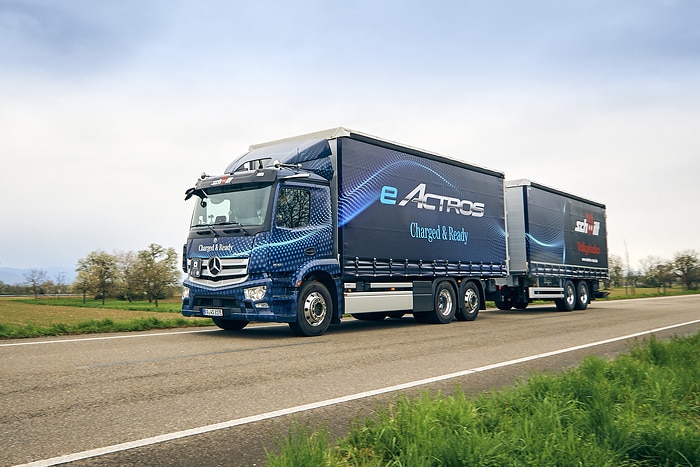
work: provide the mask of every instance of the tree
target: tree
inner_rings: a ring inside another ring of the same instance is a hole
[[[80,263],[79,261],[79,266],[77,269],[77,277],[75,282],[73,286],[74,290],[81,292],[83,296],[83,303],[87,302],[86,301],[86,295],[90,288],[90,282],[88,272],[89,271],[81,269]]]
[[[674,256],[673,265],[675,274],[677,275],[681,282],[688,290],[697,288],[697,287],[700,282],[700,261],[698,258],[698,252],[694,250],[684,250],[679,252]]]
[[[67,284],[65,272],[61,272],[55,275],[54,282],[55,294],[59,295],[66,292]]]
[[[614,255],[610,255],[609,260],[609,268],[610,284],[614,287],[623,287],[625,284],[625,269],[624,260],[620,256]]]
[[[101,297],[103,305],[105,303],[105,299],[116,287],[119,277],[118,260],[116,256],[100,251],[95,251],[90,253],[87,257],[78,261],[78,266],[77,271],[79,275],[84,274],[89,290],[95,293],[97,297]]]
[[[142,287],[148,298],[149,302],[154,301],[157,308],[158,304],[158,299],[166,296],[167,289],[175,285],[179,282],[179,273],[177,265],[177,254],[174,248],[165,248],[156,244],[150,244],[147,250],[138,251],[138,272]]]
[[[661,291],[666,292],[666,288],[671,286],[675,278],[673,271],[672,263],[656,256],[650,255],[640,261],[642,266],[645,286],[654,287]]]
[[[31,269],[29,272],[24,274],[25,284],[33,293],[35,299],[37,298],[42,286],[46,283],[47,278],[47,274],[45,270],[39,269]]]
[[[137,256],[131,251],[123,252],[117,254],[119,264],[121,279],[120,286],[122,295],[130,302],[135,298],[144,292],[141,283],[140,270]]]

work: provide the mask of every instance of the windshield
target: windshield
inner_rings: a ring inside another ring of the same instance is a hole
[[[271,190],[270,186],[245,190],[222,192],[208,195],[202,199],[196,199],[191,225],[193,227],[199,226],[232,223],[244,226],[259,226],[263,224],[267,214],[269,197]]]

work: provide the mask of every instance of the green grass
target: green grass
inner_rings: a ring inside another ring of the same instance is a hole
[[[603,290],[610,293],[610,294],[607,300],[615,300],[637,298],[645,298],[671,296],[700,294],[700,289],[688,290],[679,286],[676,286],[672,288],[667,288],[665,292],[661,289],[642,287],[635,287],[633,295],[631,289],[626,289],[622,287]]]
[[[144,330],[194,326],[210,326],[214,324],[210,319],[194,318],[185,318],[179,314],[180,301],[163,301],[156,312],[154,304],[146,302],[106,301],[105,306],[101,306],[101,301],[89,301],[84,305],[81,299],[76,299],[80,303],[72,303],[70,299],[63,298],[51,299],[16,299],[2,298],[0,302],[0,339],[108,332],[139,331]]]
[[[106,299],[103,306],[102,301],[89,298],[84,301],[81,297],[69,297],[41,298],[37,299],[29,298],[20,298],[14,299],[15,302],[39,305],[58,306],[64,306],[99,309],[112,309],[136,311],[143,311],[164,312],[179,313],[181,309],[181,301],[169,299],[167,300],[159,300],[157,308],[154,302],[149,302],[146,300],[129,302],[125,300]]]
[[[612,361],[590,356],[578,368],[559,375],[541,374],[531,376],[528,381],[489,395],[470,397],[459,391],[450,396],[434,395],[425,392],[417,399],[399,398],[389,407],[380,409],[375,417],[354,422],[347,436],[332,443],[327,430],[296,424],[279,444],[280,454],[268,453],[268,466],[459,466],[468,465],[491,466],[567,466],[571,465],[598,466],[700,466],[700,332],[692,337],[661,342],[652,338]]]

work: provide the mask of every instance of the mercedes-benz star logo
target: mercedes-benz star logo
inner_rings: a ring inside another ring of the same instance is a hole
[[[208,268],[211,275],[214,276],[218,275],[221,272],[222,268],[222,264],[220,258],[216,256],[212,257],[208,260]]]

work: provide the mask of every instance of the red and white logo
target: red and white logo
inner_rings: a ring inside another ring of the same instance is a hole
[[[589,235],[598,236],[600,232],[600,222],[594,220],[592,213],[586,213],[586,217],[584,220],[580,220],[576,221],[576,225],[574,230],[577,232],[584,233]]]

